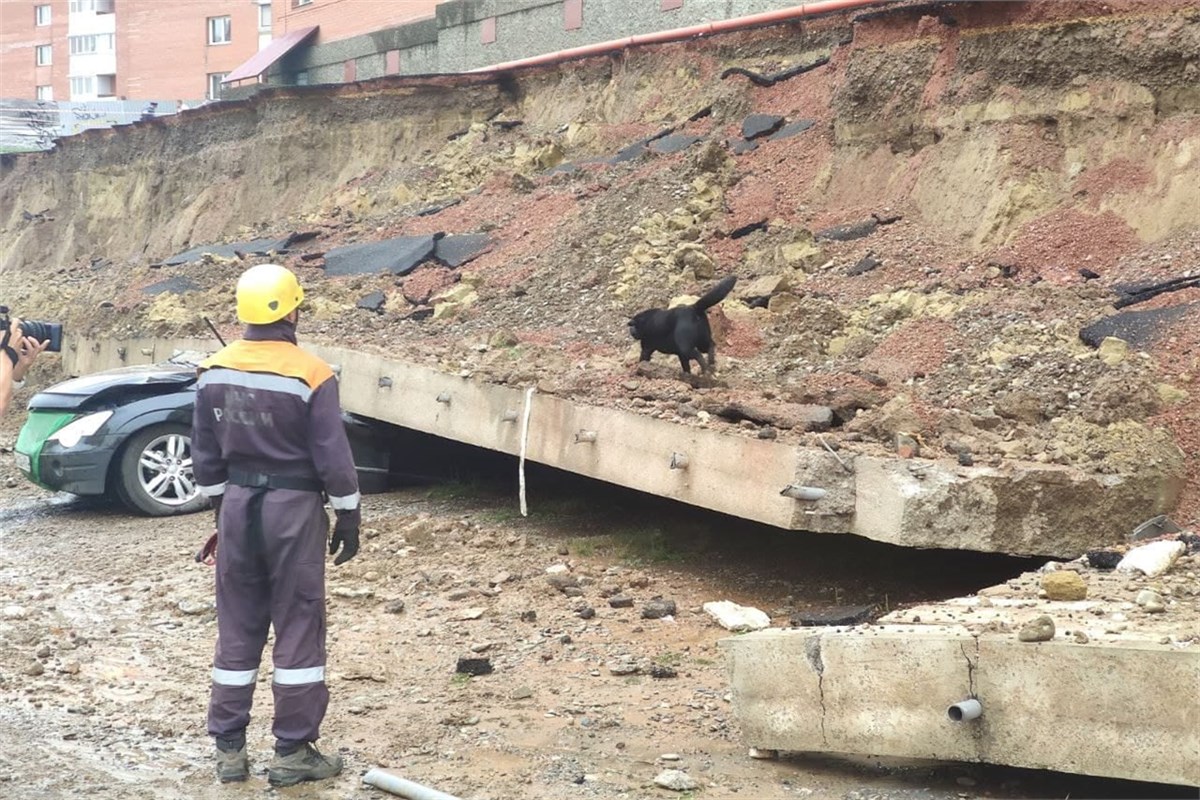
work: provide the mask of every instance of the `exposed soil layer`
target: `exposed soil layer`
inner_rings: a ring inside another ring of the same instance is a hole
[[[519,73],[514,84],[487,76],[392,79],[355,85],[270,91],[252,101],[213,105],[169,120],[76,137],[49,154],[5,160],[0,196],[6,302],[24,314],[67,321],[71,333],[98,336],[205,335],[204,314],[234,335],[232,282],[254,258],[211,259],[175,268],[151,265],[193,245],[309,231],[316,235],[278,258],[297,270],[309,291],[303,335],[506,383],[754,437],[761,428],[697,412],[734,401],[786,419],[787,406],[811,401],[833,405],[837,426],[822,435],[856,451],[894,452],[900,433],[920,444],[919,457],[1064,464],[1099,473],[1144,472],[1187,477],[1175,514],[1184,524],[1200,518],[1200,333],[1200,287],[1163,294],[1135,308],[1189,307],[1130,349],[1114,343],[1099,351],[1080,342],[1080,329],[1114,313],[1120,287],[1195,275],[1200,238],[1194,211],[1200,204],[1200,11],[1180,1],[906,6],[658,47]],[[640,371],[625,322],[635,311],[701,292],[726,273],[739,276],[733,295],[712,313],[719,334],[717,379],[680,380],[675,360],[660,355]],[[431,263],[408,275],[324,276],[322,253],[344,244],[437,232],[487,232],[494,246],[458,270]],[[813,124],[793,135],[742,140],[743,120],[755,112]],[[677,154],[613,155],[668,128],[701,140]],[[828,64],[767,87],[722,71],[733,66],[769,75],[828,57]],[[142,289],[172,276],[189,277],[197,289],[148,295]],[[773,431],[783,441],[819,446],[814,433],[784,428]],[[356,308],[357,300],[377,290],[387,297],[381,312]]]

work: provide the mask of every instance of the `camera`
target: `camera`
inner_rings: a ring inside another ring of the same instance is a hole
[[[22,319],[20,323],[21,335],[31,337],[39,341],[48,341],[47,351],[60,352],[62,343],[62,325],[59,323]],[[0,306],[0,337],[12,326],[8,306]]]

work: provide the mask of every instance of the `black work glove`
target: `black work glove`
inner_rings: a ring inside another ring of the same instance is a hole
[[[336,518],[329,547],[329,555],[334,555],[341,547],[341,552],[334,561],[335,566],[340,565],[348,561],[357,554],[359,547],[359,539],[361,520],[361,509],[356,509],[336,512]]]

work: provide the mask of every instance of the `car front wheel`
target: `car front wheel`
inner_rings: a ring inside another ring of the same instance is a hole
[[[152,516],[165,516],[196,512],[206,507],[209,502],[199,492],[192,470],[190,428],[179,424],[165,423],[145,428],[130,437],[122,453],[114,483],[121,500],[132,510]]]

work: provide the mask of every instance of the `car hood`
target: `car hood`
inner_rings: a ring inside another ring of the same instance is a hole
[[[192,364],[162,364],[124,367],[70,379],[45,389],[34,396],[29,403],[30,410],[80,410],[117,403],[126,397],[132,398],[181,391],[190,389],[197,379],[196,369]]]

